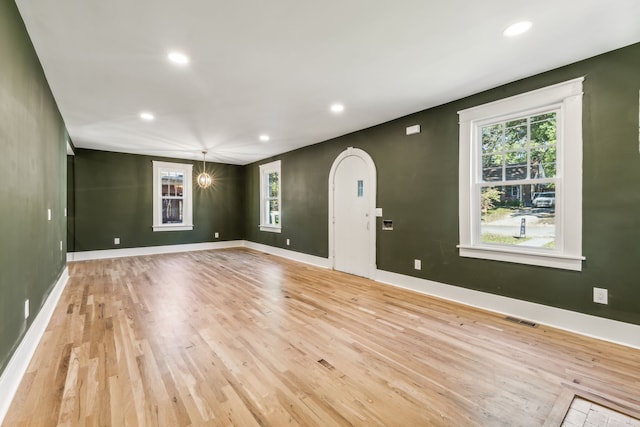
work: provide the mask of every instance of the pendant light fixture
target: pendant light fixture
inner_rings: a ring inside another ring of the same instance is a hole
[[[212,183],[212,178],[206,171],[206,164],[205,157],[207,153],[207,151],[202,151],[203,157],[203,171],[197,176],[196,180],[199,187],[205,189],[209,187]]]

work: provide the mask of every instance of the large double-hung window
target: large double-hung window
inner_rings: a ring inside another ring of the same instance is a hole
[[[154,202],[153,219],[153,231],[184,231],[193,229],[192,212],[192,165],[184,164],[153,161],[153,198]]]
[[[460,111],[460,255],[464,256],[576,270],[580,270],[583,258],[581,253],[582,111],[582,78],[499,101]]]

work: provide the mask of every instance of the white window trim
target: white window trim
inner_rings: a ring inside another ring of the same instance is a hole
[[[193,230],[192,187],[193,187],[192,174],[193,165],[189,164],[174,163],[168,162],[152,161],[153,165],[153,232],[163,231],[188,231]],[[161,171],[171,171],[182,172],[184,175],[183,191],[184,199],[183,224],[162,224],[162,192]]]
[[[582,252],[582,84],[584,77],[565,82],[457,112],[460,120],[459,149],[459,216],[460,238],[459,251],[461,256],[581,271],[583,258]],[[475,184],[479,162],[479,149],[474,141],[474,134],[478,128],[478,124],[493,119],[510,115],[517,115],[527,111],[546,107],[557,107],[561,112],[558,123],[559,144],[557,148],[558,152],[557,179],[560,183],[556,206],[556,221],[557,241],[555,250],[526,249],[503,246],[493,246],[480,243],[477,238],[480,218],[474,213],[479,212],[479,197],[476,197]]]
[[[264,164],[259,166],[260,176],[260,221],[259,230],[268,232],[281,233],[282,219],[282,184],[281,161],[279,160]],[[266,209],[266,199],[268,180],[265,179],[267,175],[274,172],[278,172],[279,180],[278,205],[280,208],[279,224],[275,225],[266,223],[265,219]]]

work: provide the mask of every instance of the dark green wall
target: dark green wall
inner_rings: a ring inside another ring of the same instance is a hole
[[[63,214],[66,203],[65,181],[66,177],[65,143],[66,139],[65,127],[21,18],[13,1],[0,1],[0,110],[0,145],[2,152],[0,159],[0,218],[0,359],[0,375],[5,368],[8,361],[64,269],[66,254],[66,219]],[[30,318],[24,319],[24,302],[30,300]],[[47,220],[47,208],[52,210],[52,221]],[[64,247],[60,251],[60,240]]]
[[[640,282],[636,273],[640,239],[640,155],[638,151],[638,97],[640,86],[640,43],[625,48],[367,129],[246,166],[245,191],[247,212],[246,239],[284,248],[286,239],[291,239],[290,249],[323,257],[328,256],[328,177],[333,160],[350,145],[368,151],[376,164],[378,181],[377,205],[383,208],[384,218],[394,220],[394,231],[381,231],[380,219],[377,225],[377,264],[379,269],[632,323],[640,324]],[[585,75],[583,109],[584,156],[583,197],[583,253],[587,259],[581,272],[458,257],[458,118],[457,111],[571,79]],[[282,234],[259,232],[259,165],[275,159],[282,159]],[[609,306],[592,303],[593,286],[609,288]],[[419,135],[405,136],[405,127],[420,123],[422,131]],[[422,271],[413,270],[413,261],[422,258]]]
[[[74,157],[75,201],[75,251],[82,251],[194,243],[242,239],[245,220],[243,216],[244,208],[242,195],[244,178],[241,166],[207,163],[207,172],[213,173],[215,184],[208,189],[193,188],[193,210],[194,229],[190,231],[152,232],[153,218],[153,160],[194,164],[194,177],[202,167],[202,162],[82,149],[76,148]],[[120,237],[121,245],[114,245],[114,237]],[[214,239],[214,232],[220,232],[219,239]]]
[[[75,252],[75,178],[74,155],[67,155],[67,233],[67,252]]]
[[[329,171],[334,158],[334,144],[329,142],[314,145],[253,164],[245,166],[246,179],[244,192],[245,198],[247,224],[245,228],[245,238],[251,241],[284,248],[323,257],[328,257],[328,189],[327,185]],[[281,216],[283,225],[281,233],[259,231],[260,215],[260,199],[259,186],[260,182],[259,165],[267,163],[275,159],[281,159],[281,173],[283,177],[281,193],[283,210]],[[286,238],[290,238],[290,246],[286,246]]]

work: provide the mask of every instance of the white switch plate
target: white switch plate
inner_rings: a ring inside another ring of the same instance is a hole
[[[604,288],[600,288],[594,287],[593,290],[593,301],[596,303],[604,304],[608,304],[608,290]]]
[[[378,217],[382,217],[383,215],[383,213],[382,208],[375,208],[375,216]]]
[[[67,217],[67,208],[64,208],[64,216]]]
[[[26,299],[24,303],[24,314],[26,320],[28,318],[30,313],[29,310],[29,299]]]
[[[286,239],[286,245],[289,246],[290,244],[290,239]]]
[[[47,209],[47,213],[48,221],[51,221],[52,216],[51,209]]]
[[[415,259],[414,262],[414,269],[419,270],[421,270],[421,260],[417,259]]]
[[[418,134],[421,130],[420,129],[420,125],[414,125],[406,128],[406,135]]]
[[[63,241],[60,241],[59,248],[60,246],[60,251],[64,250],[63,249]]]
[[[115,239],[114,237],[114,244],[119,245],[120,243],[120,238],[116,237]]]
[[[219,238],[219,232],[215,232],[214,234],[214,238]]]

